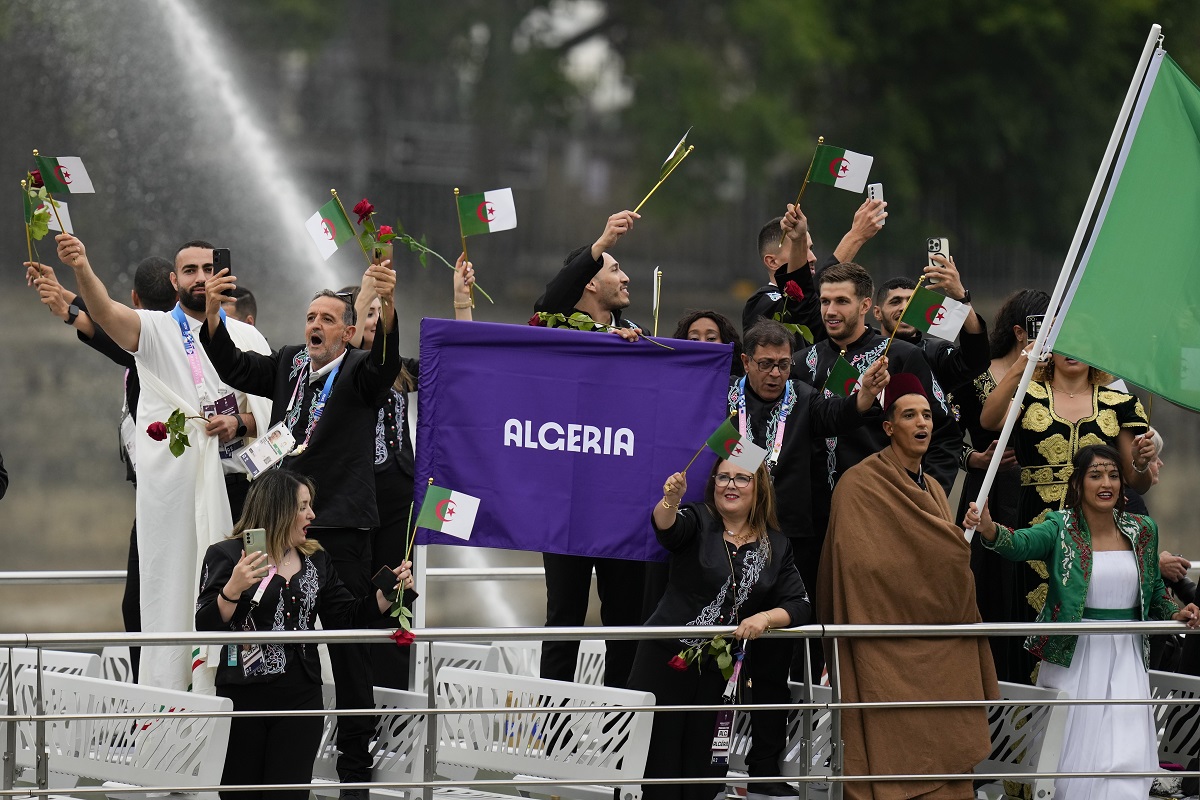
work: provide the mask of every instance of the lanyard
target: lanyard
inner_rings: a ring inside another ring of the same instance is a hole
[[[326,377],[320,392],[314,397],[306,427],[305,437],[299,449],[306,448],[310,440],[316,425],[323,413],[324,407],[332,388],[333,383],[343,363],[339,362],[329,373]],[[288,406],[289,416],[298,399],[303,393],[301,387],[306,384],[311,368],[311,362],[309,362],[299,376]],[[292,424],[296,421],[293,417]]]
[[[774,437],[767,460],[772,468],[778,461],[781,450],[787,418],[794,404],[793,389],[790,381],[786,381],[784,392],[780,402],[773,411],[773,415],[777,415],[777,425]],[[737,410],[739,417],[739,431],[741,435],[753,438],[749,432],[746,407],[746,378],[742,377],[738,384]],[[769,433],[770,424],[768,422],[767,431]]]
[[[260,582],[256,592],[252,599],[252,603],[255,607],[259,604],[268,584],[277,572],[277,567],[274,565],[269,565],[267,574]]]
[[[199,349],[191,330],[189,319],[183,312],[181,305],[177,304],[170,313],[180,327],[184,351],[190,366],[193,380],[202,403],[207,403],[209,399],[205,386],[202,362],[199,356]],[[224,321],[226,317],[225,312],[221,308],[219,317]]]

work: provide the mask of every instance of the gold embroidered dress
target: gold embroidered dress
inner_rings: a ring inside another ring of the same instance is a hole
[[[1053,393],[1047,382],[1033,381],[1029,385],[1012,441],[1021,468],[1017,520],[1018,527],[1029,527],[1043,522],[1049,512],[1063,510],[1068,480],[1073,470],[1071,462],[1078,450],[1088,445],[1108,445],[1117,449],[1120,432],[1126,429],[1136,436],[1148,430],[1148,419],[1139,400],[1132,395],[1096,385],[1092,386],[1092,413],[1073,424],[1055,413]],[[1030,561],[1030,565],[1044,581],[1027,597],[1031,606],[1039,612],[1045,601],[1047,572],[1043,561]]]

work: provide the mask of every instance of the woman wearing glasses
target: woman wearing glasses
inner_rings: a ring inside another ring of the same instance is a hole
[[[671,553],[667,591],[646,625],[736,626],[734,652],[743,640],[754,640],[770,629],[804,624],[810,616],[810,604],[787,538],[778,531],[773,491],[765,464],[752,473],[729,461],[718,461],[708,478],[704,502],[680,504],[687,485],[685,473],[675,473],[665,480],[662,500],[653,508],[652,519],[658,542]],[[659,706],[719,703],[728,686],[717,660],[704,638],[640,641],[629,682],[630,688],[653,692]],[[719,777],[726,773],[726,765],[710,763],[717,712],[713,711],[656,712],[647,762],[646,778]],[[710,798],[721,788],[713,784],[645,786],[645,800]],[[690,657],[694,647],[702,647],[697,658]]]

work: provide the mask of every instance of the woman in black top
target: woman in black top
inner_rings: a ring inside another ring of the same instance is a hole
[[[777,530],[773,490],[765,465],[752,474],[729,461],[719,461],[710,473],[703,503],[679,504],[686,489],[686,475],[677,472],[666,480],[663,500],[653,508],[652,520],[659,542],[671,552],[667,591],[646,625],[735,625],[734,641],[756,639],[769,629],[805,624],[810,616],[810,604],[787,538]],[[683,669],[675,656],[681,648],[700,644],[702,639],[646,640],[639,643],[629,687],[655,693],[656,705],[718,704],[726,683],[714,658],[705,651],[696,663]],[[724,776],[726,766],[711,764],[711,748],[717,712],[713,711],[656,712],[647,761],[646,778]],[[644,800],[693,798],[707,800],[721,788],[714,784],[645,786]],[[742,675],[753,668],[748,660]]]
[[[251,485],[241,517],[229,539],[211,546],[205,554],[196,611],[197,631],[314,630],[317,615],[325,628],[362,627],[381,616],[391,605],[378,589],[363,598],[354,598],[337,577],[330,559],[317,541],[306,537],[315,516],[311,506],[315,489],[309,478],[278,468],[262,475]],[[321,710],[320,665],[316,644],[225,645],[217,665],[216,693],[232,699],[236,710]],[[309,783],[323,725],[321,714],[308,717],[236,717],[232,720],[222,785],[296,783]],[[308,790],[289,791],[221,793],[225,800],[272,798],[305,800]],[[244,553],[240,534],[251,527],[266,530],[267,552]],[[398,586],[413,586],[407,562],[394,570]]]

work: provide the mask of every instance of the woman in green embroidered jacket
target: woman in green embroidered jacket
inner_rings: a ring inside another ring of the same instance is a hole
[[[1050,574],[1048,595],[1038,622],[1171,619],[1186,622],[1190,628],[1200,627],[1200,612],[1194,604],[1181,609],[1167,595],[1158,566],[1158,531],[1152,518],[1125,513],[1120,452],[1103,444],[1081,448],[1074,458],[1064,509],[1048,513],[1044,522],[1018,531],[993,523],[985,505],[981,516],[972,502],[964,522],[983,537],[985,546],[1012,560],[1044,559]],[[1030,635],[1025,647],[1042,661],[1037,685],[1066,691],[1074,699],[1149,699],[1148,637],[1140,634],[1097,635]],[[1059,770],[1066,772],[1152,771],[1158,768],[1153,708],[1149,705],[1104,705],[1070,706]],[[1057,779],[1055,796],[1061,800],[1080,798],[1146,798],[1152,778],[1126,779]]]

